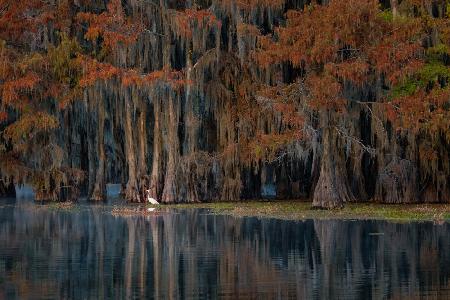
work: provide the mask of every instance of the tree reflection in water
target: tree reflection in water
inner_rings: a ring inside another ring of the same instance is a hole
[[[0,299],[29,298],[203,298],[215,297],[228,298],[301,298],[305,299],[342,298],[399,298],[414,297],[445,298],[450,296],[450,224],[415,223],[399,224],[380,221],[358,221],[312,220],[301,222],[213,215],[201,210],[185,210],[149,217],[114,217],[102,206],[82,206],[80,210],[63,211],[37,207],[33,204],[14,204],[0,208]]]

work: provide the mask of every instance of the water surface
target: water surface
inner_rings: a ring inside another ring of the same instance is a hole
[[[400,224],[383,221],[350,221],[328,220],[288,221],[273,219],[243,218],[212,214],[200,209],[173,211],[155,216],[116,217],[109,214],[110,206],[94,205],[80,205],[76,210],[64,211],[40,206],[25,200],[0,200],[0,299],[35,299],[170,298],[222,298],[231,299],[246,298],[271,299],[275,298],[324,299],[362,299],[413,298],[450,299],[450,223],[436,225],[430,222]]]

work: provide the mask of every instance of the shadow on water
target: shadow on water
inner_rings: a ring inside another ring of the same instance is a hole
[[[104,207],[83,205],[75,211],[40,208],[30,201],[0,200],[0,299],[55,298],[99,299],[106,298],[279,298],[326,299],[334,298],[365,299],[427,297],[431,299],[450,297],[450,224],[416,223],[399,224],[382,221],[360,221],[314,220],[299,222],[270,219],[244,218],[209,214],[204,210],[183,210],[152,217],[114,217]]]

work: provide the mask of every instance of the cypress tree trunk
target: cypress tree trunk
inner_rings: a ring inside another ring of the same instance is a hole
[[[98,165],[93,190],[91,195],[90,200],[95,201],[101,201],[105,200],[106,196],[105,168],[105,160],[104,137],[104,123],[105,117],[104,98],[100,97],[98,101],[98,107],[97,111],[98,115],[98,124],[97,122],[98,130],[97,136],[98,158]]]
[[[191,43],[189,43],[188,50],[186,56],[186,82],[187,80],[185,96],[186,100],[186,105],[185,103],[186,111],[185,118],[186,126],[185,147],[187,149],[186,153],[194,153],[196,150],[196,144],[197,140],[196,136],[197,128],[198,127],[195,121],[193,102],[191,96],[192,82],[191,84],[192,76],[192,68],[193,70],[192,62],[192,58],[193,52]]]
[[[160,120],[161,113],[159,99],[155,99],[154,104],[154,127],[153,150],[153,155],[152,170],[150,179],[149,196],[158,200],[161,193],[161,187],[162,157],[162,149],[161,126],[161,118]]]
[[[348,186],[345,167],[340,156],[336,142],[338,137],[336,131],[328,127],[324,127],[323,136],[322,140],[323,144],[323,152],[321,162],[320,173],[319,178],[314,191],[312,206],[316,208],[330,209],[343,207],[344,203],[352,200],[353,197]]]
[[[131,97],[126,97],[125,100],[125,150],[126,159],[128,166],[128,181],[126,186],[125,195],[125,199],[130,202],[141,202],[139,195],[137,175],[136,161],[136,157],[134,149],[133,137],[132,122],[132,107],[133,103]]]
[[[171,203],[176,202],[177,196],[176,174],[179,152],[178,127],[178,116],[176,98],[175,96],[171,96],[169,100],[168,111],[169,115],[168,124],[168,159],[165,178],[164,187],[162,198],[162,203]]]
[[[96,176],[96,155],[95,134],[96,130],[94,125],[95,115],[94,109],[93,111],[92,97],[88,97],[90,92],[87,89],[85,92],[85,100],[87,104],[87,110],[88,114],[87,119],[87,131],[86,129],[87,137],[88,163],[88,196],[93,194],[95,184]]]
[[[179,148],[178,133],[178,117],[176,101],[176,96],[169,89],[167,100],[168,104],[167,137],[168,158],[163,192],[161,201],[164,203],[171,203],[175,202],[177,194],[176,181],[176,167]],[[170,69],[171,65],[171,61],[170,57],[171,49],[170,34],[168,26],[164,27],[165,39],[165,45],[163,51],[163,65]],[[159,2],[162,3],[162,0]]]
[[[139,145],[138,157],[139,169],[139,175],[145,175],[147,172],[146,156],[147,148],[146,122],[146,108],[145,103],[142,103],[140,108],[138,120],[138,139],[137,141]]]
[[[137,122],[138,128],[137,140],[138,146],[138,160],[137,158],[138,165],[137,169],[138,169],[139,190],[140,198],[145,201],[146,192],[149,188],[149,179],[147,175],[147,161],[146,157],[147,149],[147,141],[146,124],[147,118],[146,114],[147,110],[145,101],[141,99]]]

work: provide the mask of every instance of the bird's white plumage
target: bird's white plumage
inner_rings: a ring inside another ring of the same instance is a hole
[[[147,201],[152,204],[155,205],[159,205],[159,202],[155,199],[151,197],[150,196],[150,190],[147,190]]]
[[[148,197],[148,202],[155,205],[159,205],[159,201],[158,203],[154,198]]]

